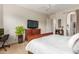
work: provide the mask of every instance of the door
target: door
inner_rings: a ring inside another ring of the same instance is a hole
[[[76,32],[76,13],[74,12],[72,12],[68,14],[67,19],[67,32],[66,30],[67,34],[67,35],[71,36],[75,34]]]

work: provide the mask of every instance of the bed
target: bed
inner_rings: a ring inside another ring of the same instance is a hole
[[[48,36],[40,37],[40,38],[34,39],[32,40],[27,44],[26,48],[25,48],[26,50],[31,52],[35,54],[74,54],[74,53],[78,53],[78,49],[77,50],[76,49],[72,49],[73,46],[73,47],[76,41],[78,41],[79,36],[78,38],[79,34],[77,34],[71,37],[70,36],[61,36],[61,35],[48,35]],[[77,38],[74,40],[75,37]],[[77,52],[74,51],[76,50]],[[76,44],[79,45],[79,44]],[[77,47],[79,47],[77,46]]]

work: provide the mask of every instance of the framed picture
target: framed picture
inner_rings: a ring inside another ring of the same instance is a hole
[[[58,19],[58,28],[61,28],[61,19]]]

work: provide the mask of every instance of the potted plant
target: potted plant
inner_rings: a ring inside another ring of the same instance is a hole
[[[25,30],[23,26],[17,26],[16,29],[16,34],[18,37],[18,43],[22,43],[23,42],[23,38],[24,30]]]

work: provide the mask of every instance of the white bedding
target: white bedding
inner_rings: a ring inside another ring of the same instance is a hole
[[[57,35],[51,35],[43,37],[42,37],[35,39],[34,39],[28,43],[27,47],[26,45],[26,50],[31,52],[35,54],[73,54],[72,49],[70,49],[68,45],[68,40],[69,42],[70,37]]]

